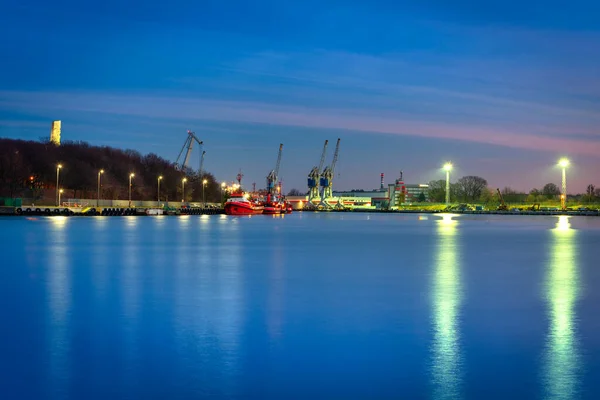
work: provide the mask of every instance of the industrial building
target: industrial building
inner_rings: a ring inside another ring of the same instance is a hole
[[[384,173],[381,174],[381,182],[379,190],[365,191],[359,191],[333,192],[334,196],[342,199],[342,203],[346,206],[371,206],[377,208],[397,207],[403,204],[415,203],[429,200],[428,195],[428,184],[406,184],[403,180],[403,175],[401,171],[399,179],[396,179],[394,183],[384,186]]]

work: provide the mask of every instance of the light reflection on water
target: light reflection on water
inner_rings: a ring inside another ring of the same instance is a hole
[[[434,336],[432,347],[432,369],[433,397],[437,399],[454,399],[459,398],[461,393],[462,365],[459,343],[460,337],[458,323],[462,290],[460,274],[460,260],[459,245],[457,241],[459,223],[451,214],[447,214],[437,221],[437,241],[432,291],[433,301],[433,314]]]
[[[51,225],[48,231],[48,241],[50,245],[48,249],[48,291],[49,321],[48,335],[50,355],[49,359],[50,377],[50,391],[59,396],[65,396],[69,385],[71,368],[69,355],[70,347],[69,330],[70,332],[71,297],[72,285],[69,259],[67,254],[68,246],[67,226],[70,218],[63,216],[49,217]]]
[[[139,365],[140,351],[140,344],[138,338],[140,326],[141,293],[140,270],[139,233],[140,217],[132,216],[123,217],[124,225],[122,236],[121,256],[124,261],[121,265],[120,278],[120,285],[123,313],[121,321],[123,332],[123,351],[124,364],[123,369],[124,373],[122,378],[126,385],[136,381],[140,371],[134,366]]]
[[[545,384],[548,399],[569,399],[577,397],[579,382],[580,357],[576,336],[576,324],[575,305],[579,290],[577,235],[577,231],[571,228],[569,216],[560,216],[555,228],[552,230],[551,255],[549,262],[546,286],[547,290],[546,298],[549,303],[549,312],[550,326],[547,338],[545,361]]]

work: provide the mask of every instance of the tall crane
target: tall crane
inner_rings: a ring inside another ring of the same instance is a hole
[[[321,175],[322,168],[325,161],[327,147],[328,145],[328,140],[325,140],[319,165],[312,168],[308,176],[308,185],[309,189],[308,204],[309,206],[315,199],[319,199],[319,186]]]
[[[199,173],[199,178],[202,182],[203,176],[203,167],[205,155],[206,151],[202,151],[200,162]]]
[[[322,186],[321,203],[323,205],[327,205],[325,199],[333,197],[333,179],[335,170],[335,166],[337,162],[339,152],[340,138],[338,138],[332,162],[330,166],[325,167],[321,175],[320,182],[321,188]]]
[[[203,142],[198,139],[194,132],[188,130],[187,133],[188,135],[185,141],[175,162],[175,168],[180,171],[188,168],[188,163],[192,150],[194,142],[197,142],[202,149]],[[180,160],[184,151],[186,149],[185,155],[182,162],[180,164]]]
[[[279,170],[281,161],[283,144],[280,144],[279,149],[278,156],[275,169],[270,171],[266,178],[267,186],[267,194],[274,195],[276,190],[275,188],[278,178]]]

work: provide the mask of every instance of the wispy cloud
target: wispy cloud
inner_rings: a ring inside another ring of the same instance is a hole
[[[223,101],[199,98],[163,97],[150,97],[126,95],[111,95],[96,93],[7,92],[0,93],[0,99],[10,99],[11,108],[23,111],[31,108],[51,114],[57,111],[86,112],[129,116],[176,119],[191,121],[228,121],[302,127],[320,129],[332,129],[371,133],[416,136],[484,143],[508,147],[550,151],[554,152],[566,149],[573,153],[595,155],[600,153],[600,142],[596,140],[586,140],[555,137],[531,134],[526,128],[504,129],[475,124],[434,122],[398,112],[396,116],[391,115],[379,116],[376,111],[357,115],[351,109],[335,108],[328,109],[278,105],[257,102]]]

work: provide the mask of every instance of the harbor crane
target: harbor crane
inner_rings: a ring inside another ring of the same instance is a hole
[[[311,206],[313,201],[319,199],[320,195],[319,186],[321,175],[322,168],[325,161],[327,147],[328,145],[328,140],[325,140],[319,165],[313,167],[308,176],[308,184],[309,190],[308,201],[307,205]]]
[[[201,182],[203,179],[203,167],[205,155],[206,151],[202,151],[200,162],[199,174],[199,178]]]
[[[280,144],[279,149],[278,156],[275,169],[270,171],[266,178],[267,188],[267,193],[271,195],[275,195],[276,188],[275,187],[278,180],[279,170],[281,161],[283,144]]]
[[[189,159],[191,154],[194,142],[197,142],[202,150],[203,142],[198,139],[194,132],[188,130],[187,133],[188,135],[185,141],[175,162],[175,168],[180,171],[185,170],[188,166]],[[185,155],[182,162],[179,162],[185,149]],[[201,158],[201,162],[200,171],[202,168],[203,156]]]
[[[321,206],[328,208],[332,207],[325,200],[333,197],[333,180],[335,171],[335,167],[338,159],[339,151],[340,139],[338,137],[332,163],[324,169],[321,175],[320,180],[320,185],[322,188],[320,207]]]

